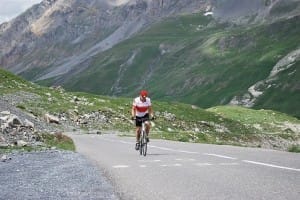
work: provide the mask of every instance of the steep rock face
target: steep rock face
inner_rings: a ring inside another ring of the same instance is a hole
[[[233,21],[237,23],[250,23],[269,22],[273,22],[276,20],[286,17],[290,17],[299,14],[300,4],[300,0],[250,0],[252,1],[244,0],[212,0],[214,7],[214,16],[219,19],[224,20],[229,20]]]
[[[0,65],[9,70],[17,74],[21,73],[30,80],[43,79],[69,72],[74,66],[83,62],[89,57],[109,48],[121,41],[128,38],[154,21],[162,17],[183,12],[193,12],[202,9],[205,5],[205,1],[185,0],[178,1],[164,0],[149,0],[145,1],[141,0],[114,1],[110,0],[89,0],[85,1],[75,0],[44,0],[41,4],[36,5],[20,16],[10,22],[2,24],[0,28]],[[35,73],[30,71],[35,68]]]
[[[178,15],[184,13],[191,13],[203,11],[211,11],[214,17],[224,20],[232,20],[238,22],[249,22],[249,16],[253,22],[282,17],[287,17],[295,13],[299,13],[299,0],[255,0],[251,1],[245,0],[87,0],[83,1],[77,0],[44,0],[39,4],[34,6],[18,17],[11,21],[0,25],[0,66],[15,73],[23,76],[30,80],[41,80],[54,77],[76,71],[82,71],[87,67],[89,59],[97,54],[110,48],[124,40],[143,30],[154,22],[171,15]]]
[[[94,13],[102,13],[107,5],[97,1],[79,1],[69,0],[65,1],[57,0],[45,0],[40,4],[35,6],[19,17],[1,27],[1,64],[15,73],[19,73],[31,65],[38,67],[45,67],[54,64],[58,61],[74,51],[85,50],[80,45],[78,49],[67,49],[69,48],[76,47],[76,43],[84,42],[84,39],[92,40],[96,36],[101,38],[106,28],[100,25],[109,20],[109,15],[97,15]],[[115,20],[114,23],[118,25],[121,22]],[[48,56],[44,55],[38,55],[41,53],[48,54]]]

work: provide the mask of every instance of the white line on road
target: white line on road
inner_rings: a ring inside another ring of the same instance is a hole
[[[148,163],[155,162],[161,162],[161,160],[137,160],[140,162],[150,162]]]
[[[199,154],[199,152],[189,151],[182,150],[178,149],[177,150],[175,149],[170,148],[162,147],[151,145],[148,146],[151,147],[163,150],[177,152],[191,154]]]
[[[177,152],[191,154],[200,154],[199,152],[189,151],[177,149],[177,150],[171,148],[161,147],[153,145],[149,145],[149,147],[151,147],[163,150]],[[213,156],[223,158],[234,160],[238,159],[236,158],[235,158],[223,155],[213,154],[207,153],[203,153],[203,155]],[[131,144],[131,142],[127,142],[123,141],[121,142],[124,143]],[[112,142],[114,142],[117,140],[113,140],[105,139]]]
[[[111,167],[115,168],[128,168],[130,166],[126,165],[116,165]]]
[[[199,152],[188,151],[182,150],[177,150],[178,152],[190,154],[199,154]]]
[[[194,165],[201,166],[209,166],[213,164],[208,163],[197,163]]]
[[[181,167],[182,165],[183,164],[176,163],[174,164],[166,164],[158,165],[161,167]]]
[[[253,164],[266,166],[270,167],[283,169],[295,171],[300,171],[300,169],[287,167],[281,166],[270,164],[259,162],[252,161],[246,160],[241,160],[244,162]]]
[[[169,151],[173,151],[177,152],[178,151],[170,148],[162,147],[151,145],[148,146],[151,147],[163,150]]]
[[[238,159],[236,158],[235,158],[223,155],[213,154],[207,153],[202,154],[204,155],[213,156],[223,158],[234,160]]]
[[[276,168],[281,169],[289,170],[294,171],[300,171],[300,169],[282,166],[265,163],[247,160],[242,160],[242,162],[259,165]],[[171,148],[161,147],[152,145],[148,145],[151,147],[163,150],[185,153],[190,154],[198,154],[200,155],[201,153],[192,151],[187,151],[178,149],[176,150]],[[215,154],[209,153],[203,153],[201,154],[204,155],[211,156],[228,159],[233,160],[237,160],[237,158],[232,157],[224,155]],[[117,165],[112,167],[117,168],[126,168],[130,166],[122,165]],[[115,142],[118,140],[103,139],[105,140],[113,142]],[[131,144],[131,142],[128,142],[122,141],[122,143]],[[203,166],[203,163],[199,163],[195,165]],[[222,163],[219,165],[229,165],[229,164]],[[231,165],[237,165],[237,163],[232,163]],[[211,165],[212,164],[206,163],[207,165]],[[163,166],[167,166],[165,165],[160,165]],[[120,142],[119,140],[118,142]],[[157,162],[156,160],[155,162]]]
[[[193,162],[197,160],[190,158],[183,158],[185,159],[181,158],[176,158],[175,161],[189,162]]]
[[[177,163],[172,166],[174,166],[179,167],[183,165],[181,164]]]

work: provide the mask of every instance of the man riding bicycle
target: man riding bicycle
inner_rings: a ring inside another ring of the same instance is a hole
[[[142,120],[146,120],[145,125],[146,128],[147,142],[149,142],[149,138],[148,137],[150,129],[150,125],[149,120],[151,115],[151,119],[154,119],[153,110],[152,111],[151,101],[149,97],[148,96],[148,92],[145,90],[141,90],[140,93],[139,97],[134,98],[132,106],[132,117],[133,121],[135,118],[136,130],[136,144],[135,149],[138,150],[139,150],[139,140],[141,131],[142,121]]]

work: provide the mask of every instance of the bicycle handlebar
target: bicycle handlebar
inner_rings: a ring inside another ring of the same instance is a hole
[[[137,120],[143,122],[147,121],[151,121],[155,120],[155,117],[149,118],[138,118],[138,119],[135,117],[130,118],[133,120]]]

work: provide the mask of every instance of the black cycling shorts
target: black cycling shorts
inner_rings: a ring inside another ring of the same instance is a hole
[[[135,119],[136,125],[137,127],[141,127],[142,125],[142,121],[145,120],[143,121],[148,121],[149,119],[149,114],[148,113],[146,114],[142,117],[140,117],[136,116],[136,121]]]

